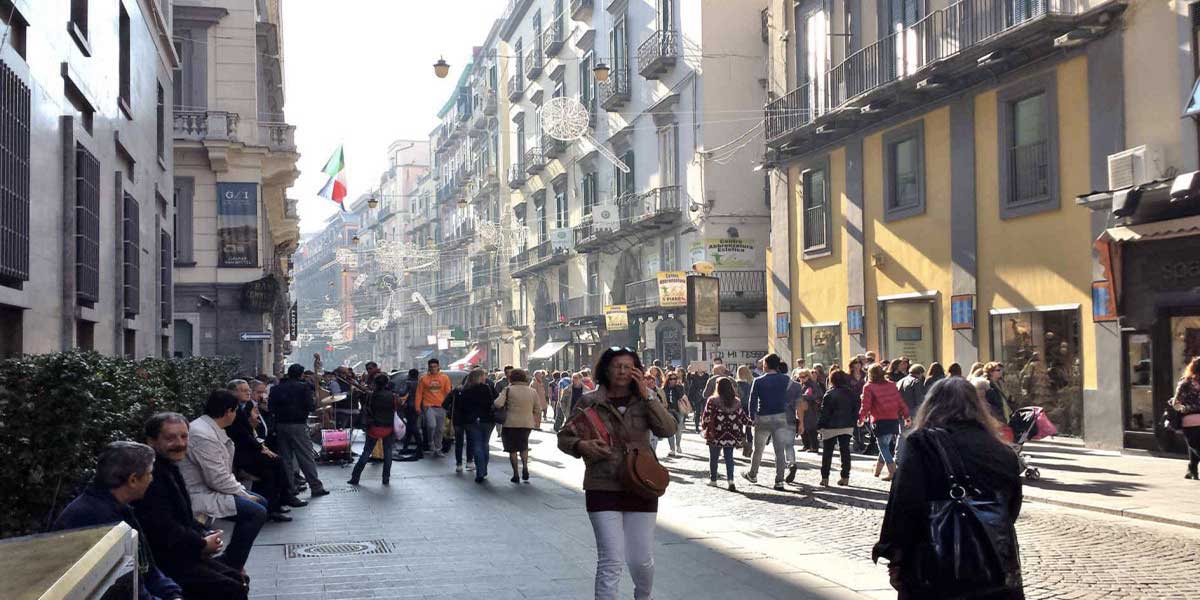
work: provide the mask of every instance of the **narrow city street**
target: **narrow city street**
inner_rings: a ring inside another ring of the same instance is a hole
[[[379,485],[380,465],[368,468],[358,489],[344,484],[349,468],[322,466],[322,476],[333,493],[295,511],[296,522],[268,526],[257,541],[248,569],[252,577],[252,597],[295,600],[353,598],[588,598],[596,552],[580,489],[582,465],[558,451],[549,431],[533,434],[532,485],[511,485],[508,464],[494,439],[488,484],[479,487],[471,482],[471,473],[454,474],[452,457],[395,464],[391,487]],[[796,483],[783,493],[762,485],[752,486],[739,476],[747,468],[739,456],[738,493],[707,486],[707,450],[693,433],[687,433],[684,457],[666,461],[673,475],[671,488],[661,503],[656,548],[656,599],[759,598],[894,598],[883,566],[872,565],[869,558],[886,502],[886,484],[856,468],[850,488],[819,488],[816,455],[804,455]],[[1193,598],[1200,594],[1200,582],[1194,576],[1200,551],[1200,530],[1028,501],[1018,522],[1027,598]],[[337,543],[346,546],[307,549],[303,546]],[[331,553],[346,550],[372,553],[349,555]],[[771,479],[768,468],[759,481]]]

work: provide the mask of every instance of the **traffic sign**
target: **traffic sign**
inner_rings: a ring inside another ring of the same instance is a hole
[[[264,341],[268,341],[273,338],[273,334],[270,332],[242,332],[239,337],[241,341],[245,342]]]

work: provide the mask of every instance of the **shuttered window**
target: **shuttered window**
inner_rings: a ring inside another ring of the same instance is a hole
[[[0,285],[15,286],[29,280],[30,180],[30,90],[6,64],[0,63]]]
[[[159,279],[160,309],[161,325],[166,328],[171,324],[173,311],[172,298],[173,244],[171,235],[164,229],[160,234]]]
[[[99,250],[100,214],[99,188],[100,166],[96,158],[81,145],[76,145],[76,265],[77,299],[80,304],[91,308],[99,300]]]
[[[129,194],[125,193],[124,199],[123,247],[124,291],[124,310],[126,318],[134,318],[139,312],[140,288],[140,234],[139,227],[140,219],[138,202]]]

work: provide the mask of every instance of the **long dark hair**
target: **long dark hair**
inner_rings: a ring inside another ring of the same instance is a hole
[[[623,347],[613,347],[604,351],[599,358],[594,371],[594,379],[598,387],[603,387],[607,391],[611,391],[611,381],[609,380],[608,369],[614,359],[620,356],[631,356],[635,367],[640,370],[645,370],[639,356],[632,349]],[[630,393],[634,396],[639,396],[641,382],[635,380],[630,383]]]
[[[938,380],[945,378],[946,374],[944,369],[941,363],[935,361],[929,366],[928,377]]]
[[[735,412],[740,405],[740,402],[736,394],[734,382],[730,377],[726,376],[717,380],[715,397],[719,399],[719,408],[724,412]]]

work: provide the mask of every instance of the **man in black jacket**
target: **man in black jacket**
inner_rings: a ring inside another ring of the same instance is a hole
[[[191,502],[177,464],[186,457],[188,438],[188,421],[178,413],[159,413],[149,418],[144,427],[147,444],[155,450],[153,478],[143,498],[133,504],[138,519],[143,524],[149,546],[163,572],[182,587],[188,600],[210,598],[214,600],[245,599],[248,593],[248,583],[243,574],[212,558],[222,547],[220,532],[209,530],[195,520]]]
[[[271,389],[269,403],[275,418],[280,454],[288,473],[288,496],[293,497],[299,493],[298,484],[294,477],[294,465],[298,466],[308,483],[312,498],[328,494],[319,478],[314,458],[312,444],[309,439],[307,421],[309,415],[315,408],[315,389],[302,379],[305,367],[297,363],[289,366],[286,380]]]

